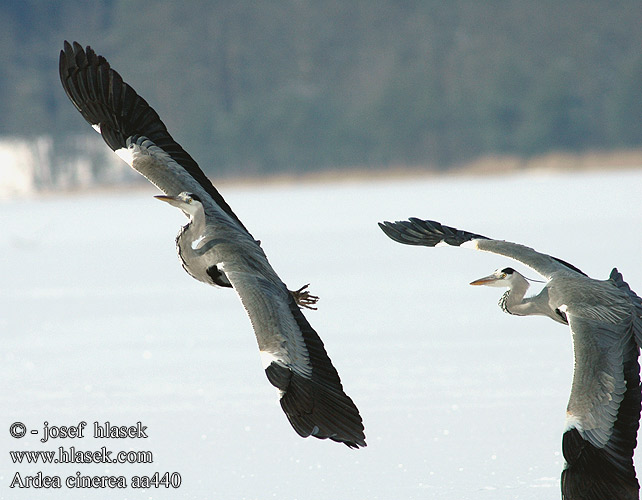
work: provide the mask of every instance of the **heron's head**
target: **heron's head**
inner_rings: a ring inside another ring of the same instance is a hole
[[[203,207],[201,200],[197,195],[186,192],[182,192],[176,196],[158,195],[154,197],[171,205],[181,209],[188,217],[193,218]]]
[[[493,274],[476,280],[470,283],[472,285],[480,285],[496,287],[506,287],[511,288],[515,280],[521,278],[523,279],[522,275],[512,268],[508,267],[506,268],[496,270]]]

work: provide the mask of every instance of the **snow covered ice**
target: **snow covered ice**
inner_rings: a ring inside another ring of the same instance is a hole
[[[334,442],[298,438],[280,409],[274,389],[265,378],[251,325],[235,293],[197,283],[182,270],[173,241],[185,219],[180,212],[153,199],[154,189],[12,200],[0,204],[2,379],[0,498],[13,499],[332,499],[559,499],[559,479],[563,464],[561,440],[573,366],[569,329],[542,317],[516,318],[504,314],[497,305],[502,290],[468,287],[469,281],[511,264],[533,278],[533,272],[499,256],[454,248],[407,247],[392,242],[377,228],[377,221],[421,217],[493,237],[523,243],[574,264],[592,277],[606,279],[615,266],[635,291],[642,292],[642,170],[601,173],[532,173],[483,177],[443,177],[355,182],[220,187],[223,196],[263,247],[276,271],[292,290],[309,282],[311,292],[321,297],[318,311],[306,311],[364,420],[368,447],[356,451]],[[8,487],[14,475],[38,473],[53,475],[138,475],[178,471],[183,481],[178,489],[17,490]],[[151,450],[153,464],[12,464],[7,450],[55,450],[60,446],[84,449]],[[39,441],[37,436],[12,439],[7,429],[16,420],[41,431],[43,425],[77,425],[80,421],[147,426],[147,439]]]

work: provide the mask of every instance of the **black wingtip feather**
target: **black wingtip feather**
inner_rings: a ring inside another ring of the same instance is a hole
[[[282,408],[291,424],[297,433],[303,437],[313,436],[320,439],[329,439],[346,444],[348,447],[355,448],[366,446],[361,418],[352,400],[343,392],[338,393],[334,389],[320,384],[294,373],[290,369],[273,361],[265,370],[269,382],[283,392],[280,402]]]
[[[60,53],[59,74],[62,85],[67,95],[86,121],[92,125],[100,125],[102,137],[111,149],[115,151],[127,146],[127,140],[136,135],[146,137],[163,150],[203,187],[205,191],[211,195],[215,202],[243,228],[244,226],[192,157],[173,139],[157,112],[129,85],[124,81],[119,73],[113,69],[105,58],[96,54],[90,46],[84,48],[77,42],[70,43],[65,41]]]
[[[378,225],[388,237],[400,243],[410,245],[419,245],[433,247],[443,242],[453,246],[458,246],[467,241],[474,239],[489,239],[484,236],[464,231],[451,227],[445,226],[438,222],[430,220],[424,220],[412,217],[408,221],[384,222]]]
[[[314,381],[293,373],[288,383],[287,389],[280,401],[281,406],[292,426],[299,435],[303,437],[313,436],[319,439],[328,439],[342,443],[351,448],[366,447],[364,431],[362,420],[354,403],[344,392],[339,393]]]
[[[567,464],[561,476],[561,491],[563,500],[603,500],[607,499],[628,500],[639,500],[639,485],[632,465],[627,471],[623,471],[608,459],[606,452],[593,446],[582,438],[576,429],[571,429],[563,435],[563,449]]]

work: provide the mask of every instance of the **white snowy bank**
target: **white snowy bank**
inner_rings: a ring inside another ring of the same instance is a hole
[[[642,293],[642,171],[564,174],[540,173],[480,178],[427,178],[365,182],[232,187],[221,191],[227,201],[262,245],[276,270],[291,288],[307,284],[321,298],[318,311],[306,311],[364,419],[368,447],[359,451],[331,442],[299,438],[290,427],[263,372],[251,326],[234,292],[198,284],[180,268],[173,241],[184,218],[179,211],[153,200],[154,189],[0,202],[0,313],[1,349],[0,499],[222,499],[375,500],[379,499],[508,500],[559,499],[559,476],[563,466],[560,446],[573,363],[569,329],[544,318],[517,318],[504,314],[496,304],[502,291],[467,286],[470,281],[507,265],[523,268],[500,257],[462,249],[409,247],[393,243],[377,227],[376,221],[423,217],[486,235],[524,243],[568,261],[596,278],[606,278],[616,265],[634,290]],[[51,476],[117,476],[151,475],[155,472],[179,472],[183,481],[178,489],[10,489],[16,471],[23,476],[39,473]],[[8,450],[58,450],[59,446],[88,450],[150,450],[153,464],[12,464]],[[79,421],[147,426],[147,439],[59,439],[40,443],[44,420],[51,425],[77,425]],[[17,421],[41,433],[13,439],[7,429]]]

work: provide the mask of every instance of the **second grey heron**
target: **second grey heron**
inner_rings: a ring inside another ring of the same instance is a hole
[[[574,347],[575,367],[562,444],[566,464],[561,477],[562,498],[568,500],[639,499],[639,487],[633,463],[641,406],[639,351],[642,341],[642,299],[633,292],[617,270],[613,269],[608,280],[594,280],[573,265],[520,244],[497,240],[444,225],[434,221],[411,218],[407,221],[379,223],[380,228],[393,240],[403,244],[433,247],[443,245],[460,246],[502,255],[521,262],[546,278],[546,284],[537,295],[526,297],[529,281],[513,268],[506,267],[470,284],[509,288],[498,302],[503,311],[518,316],[543,315],[570,327]]]
[[[311,306],[316,300],[303,288],[291,293],[272,268],[258,241],[254,239],[193,159],[171,136],[157,113],[121,77],[102,56],[98,56],[91,48],[65,42],[60,55],[60,78],[66,94],[82,115],[101,135],[110,148],[164,193],[159,198],[183,210],[189,220],[177,237],[177,248],[184,268],[194,278],[212,285],[233,287],[247,312],[256,336],[265,372],[270,383],[277,388],[281,406],[294,429],[302,437],[328,438],[354,448],[366,446],[363,423],[356,405],[344,391],[338,374],[325,350],[323,343],[298,306]]]

